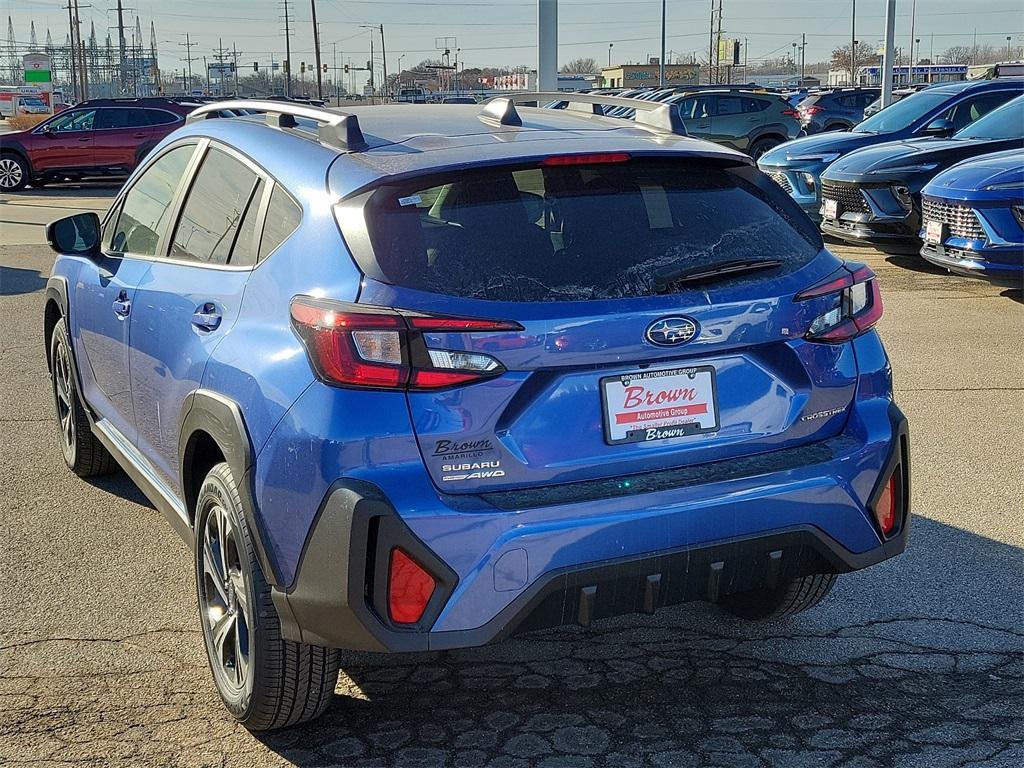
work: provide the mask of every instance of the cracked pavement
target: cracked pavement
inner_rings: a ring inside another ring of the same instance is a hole
[[[322,719],[301,727],[256,737],[233,724],[220,705],[203,655],[189,553],[123,473],[85,483],[65,470],[55,443],[41,337],[41,289],[53,257],[45,246],[33,244],[32,221],[51,199],[71,208],[78,192],[59,189],[31,194],[29,212],[18,210],[19,196],[0,196],[4,220],[26,217],[24,245],[0,237],[0,573],[0,765],[247,766],[289,765],[599,768],[617,766],[999,767],[1024,765],[1024,488],[1020,438],[1024,415],[1024,311],[1018,294],[934,273],[908,257],[885,258],[871,249],[836,247],[844,256],[868,262],[879,274],[887,310],[880,327],[893,361],[899,401],[911,420],[914,518],[907,554],[865,571],[843,576],[821,606],[802,616],[775,624],[748,625],[702,603],[664,609],[652,617],[632,616],[527,635],[481,649],[399,656],[345,653],[336,699]],[[98,189],[89,204],[99,206],[109,190]]]

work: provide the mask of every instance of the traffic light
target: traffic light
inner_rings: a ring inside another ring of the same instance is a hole
[[[306,70],[306,66],[305,62],[300,62],[300,74],[304,74]]]
[[[258,72],[259,70],[259,66],[258,62],[253,62],[253,70],[254,72]]]
[[[349,74],[350,70],[350,66],[349,64],[345,64],[344,67],[344,72],[345,74]]]
[[[283,69],[286,73],[290,72],[288,59],[284,59],[283,62]]]
[[[323,64],[322,67],[322,71],[323,73],[327,73],[328,71],[328,66],[325,64]]]

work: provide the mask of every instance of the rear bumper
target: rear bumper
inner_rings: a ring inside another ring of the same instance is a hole
[[[909,503],[901,504],[899,527],[884,541],[868,511],[888,476],[898,468],[903,474],[903,499],[909,500],[909,445],[906,419],[895,405],[875,400],[873,411],[852,431],[861,431],[861,441],[847,435],[827,442],[831,457],[805,466],[627,497],[630,513],[605,514],[605,508],[623,507],[624,499],[511,510],[449,510],[434,517],[400,515],[379,487],[361,480],[339,480],[325,498],[306,543],[292,588],[273,593],[285,637],[302,642],[370,651],[419,651],[483,645],[518,632],[634,612],[653,612],[659,607],[694,600],[708,600],[811,573],[860,570],[904,551],[909,531]],[[410,553],[437,578],[437,586],[420,623],[411,627],[396,626],[387,617],[387,573],[390,551],[396,546]],[[469,551],[482,537],[472,527],[481,525],[491,538],[479,551]]]

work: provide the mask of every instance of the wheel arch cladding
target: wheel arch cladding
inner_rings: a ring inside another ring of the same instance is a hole
[[[67,283],[63,277],[50,277],[47,281],[45,292],[44,321],[44,346],[48,370],[52,371],[51,348],[52,335],[57,324],[62,317],[67,318]],[[72,357],[75,351],[72,349]]]
[[[238,487],[247,524],[253,536],[259,562],[265,578],[272,586],[278,583],[277,571],[267,556],[263,532],[257,521],[252,483],[253,449],[240,406],[236,402],[209,390],[197,389],[187,396],[182,406],[179,434],[179,461],[181,492],[194,530],[199,488],[209,469],[221,461],[226,462]]]

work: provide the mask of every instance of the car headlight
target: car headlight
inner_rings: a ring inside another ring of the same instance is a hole
[[[788,156],[789,161],[800,161],[819,162],[830,163],[840,157],[840,153],[836,152],[831,153],[826,153]]]
[[[869,172],[871,174],[916,173],[921,173],[935,170],[940,164],[936,162],[924,163],[893,167],[880,168]]]
[[[1024,229],[1024,206],[1013,206],[1011,209],[1012,212],[1019,225]]]

